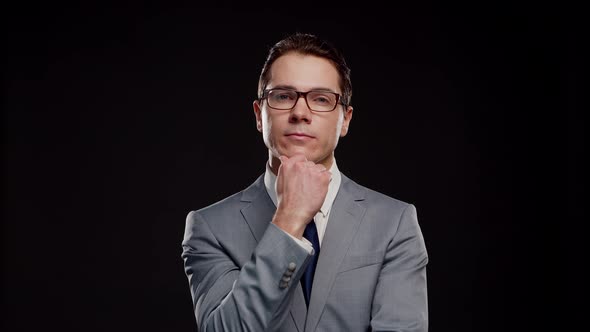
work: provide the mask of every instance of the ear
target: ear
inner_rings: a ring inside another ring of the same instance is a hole
[[[348,131],[352,117],[353,112],[353,108],[352,106],[348,106],[346,110],[344,112],[344,117],[341,130],[340,137],[345,137],[348,132]]]
[[[259,132],[262,132],[262,121],[261,106],[258,100],[255,100],[253,103],[253,108],[255,115],[256,123],[256,127]]]

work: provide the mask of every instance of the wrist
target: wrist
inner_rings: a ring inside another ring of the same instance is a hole
[[[295,210],[286,210],[278,208],[271,222],[286,232],[299,239],[303,238],[303,233],[307,224],[312,218]]]

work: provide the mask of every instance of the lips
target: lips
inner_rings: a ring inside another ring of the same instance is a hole
[[[315,138],[314,136],[306,133],[300,132],[295,132],[291,133],[288,133],[284,136],[290,136],[298,138],[303,138],[307,137],[308,138]]]

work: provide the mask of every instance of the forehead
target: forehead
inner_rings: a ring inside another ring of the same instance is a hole
[[[311,55],[304,55],[296,53],[289,53],[276,59],[271,68],[270,80],[268,86],[270,88],[277,86],[292,86],[299,90],[304,91],[315,89],[328,89],[336,92],[340,92],[339,83],[339,75],[333,63],[327,59]]]

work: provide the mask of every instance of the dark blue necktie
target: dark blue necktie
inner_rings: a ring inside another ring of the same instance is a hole
[[[320,251],[319,239],[316,226],[313,219],[306,227],[303,235],[306,239],[310,241],[313,247],[315,254],[311,257],[309,262],[300,281],[302,286],[305,299],[307,305],[309,306],[310,295],[312,290],[312,285],[315,272],[316,266]]]

